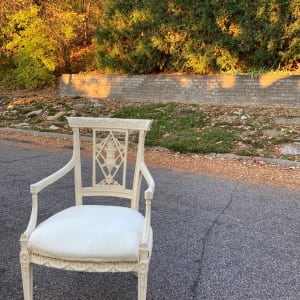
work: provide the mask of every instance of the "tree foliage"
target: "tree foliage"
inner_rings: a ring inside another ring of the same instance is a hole
[[[53,82],[56,76],[64,72],[76,72],[88,70],[94,67],[93,60],[96,54],[98,69],[103,72],[135,73],[139,74],[165,72],[181,72],[197,74],[232,73],[246,73],[252,70],[295,70],[300,68],[300,0],[201,0],[134,0],[130,1],[120,0],[7,0],[0,3],[0,83],[5,81],[20,87],[37,87]],[[98,53],[91,52],[93,41]]]
[[[6,43],[4,45],[8,55],[12,57],[12,60],[15,65],[15,69],[13,70],[11,75],[14,75],[17,83],[26,87],[35,87],[39,85],[42,85],[54,79],[54,75],[52,73],[55,69],[55,62],[56,58],[55,53],[55,42],[49,38],[46,27],[38,15],[39,10],[35,5],[26,10],[20,10],[16,13],[8,16],[8,24],[2,30],[7,39]]]
[[[138,73],[145,73],[162,71],[167,72],[184,72],[200,74],[230,72],[248,72],[252,69],[279,69],[283,68],[294,69],[299,66],[300,56],[300,0],[262,0],[258,1],[240,0],[205,0],[201,1],[189,0],[142,0],[138,1],[112,0],[106,0],[104,8],[104,14],[97,31],[99,68],[108,72],[112,71]]]
[[[70,57],[73,49],[89,43],[93,30],[88,21],[92,14],[89,11],[93,1],[71,1],[67,0],[63,2],[54,0],[40,1],[30,1],[26,0],[20,1],[14,0],[10,0],[0,5],[0,21],[1,25],[0,34],[0,82],[7,82],[11,85],[28,88],[36,88],[45,85],[51,84],[55,80],[55,76],[63,72],[71,69]]]

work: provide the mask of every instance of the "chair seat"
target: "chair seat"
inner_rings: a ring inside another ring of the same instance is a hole
[[[30,251],[46,256],[70,259],[91,259],[107,261],[137,261],[139,256],[138,249],[142,234],[144,225],[144,216],[135,210],[126,207],[93,205],[81,205],[68,208],[54,215],[37,226],[30,236],[28,244]],[[152,242],[152,229],[151,231],[151,242],[149,246],[151,252]]]

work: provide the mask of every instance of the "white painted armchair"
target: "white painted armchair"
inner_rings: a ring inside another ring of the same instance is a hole
[[[24,300],[31,300],[33,296],[32,264],[36,264],[66,270],[93,272],[135,272],[138,276],[138,300],[146,299],[147,283],[147,277],[152,247],[152,231],[150,223],[151,209],[151,201],[155,187],[154,181],[144,162],[144,146],[145,134],[150,128],[152,120],[142,120],[103,118],[69,117],[68,122],[73,131],[73,155],[70,161],[58,171],[42,180],[30,186],[32,197],[32,210],[30,219],[27,229],[20,237],[21,247],[20,257],[24,296]],[[74,168],[75,205],[56,214],[37,225],[38,205],[38,193],[44,188],[58,180],[65,175]],[[92,180],[91,186],[83,188],[82,181],[80,150],[80,128],[91,129],[93,136],[93,155]],[[130,199],[130,207],[122,206],[95,205],[83,205],[83,197],[89,196],[109,196]],[[127,167],[129,136],[132,131],[138,132],[138,144],[136,154],[136,165],[134,171],[133,179],[128,183]],[[144,177],[148,186],[144,194],[145,202],[145,214],[140,214],[139,209],[139,201],[142,177]]]

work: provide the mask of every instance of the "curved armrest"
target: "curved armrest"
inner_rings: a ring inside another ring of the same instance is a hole
[[[30,189],[31,193],[37,193],[49,185],[55,182],[59,179],[65,175],[73,168],[75,164],[75,160],[74,155],[69,162],[64,166],[60,169],[54,173],[45,178],[41,180],[36,183],[30,185]]]
[[[152,200],[155,189],[155,183],[152,176],[149,171],[146,165],[142,162],[140,166],[140,168],[141,172],[145,179],[148,185],[148,187],[145,192],[146,207],[145,208],[145,221],[144,230],[142,236],[141,245],[145,244],[149,245],[150,231],[151,225],[150,227],[151,219],[151,200]]]
[[[38,202],[37,193],[49,185],[55,182],[66,174],[71,170],[72,170],[75,164],[75,162],[74,155],[69,162],[64,166],[60,169],[51,175],[45,178],[34,184],[30,185],[30,190],[32,194],[32,209],[30,219],[26,230],[24,233],[22,238],[26,240],[34,229],[36,227],[38,210]]]
[[[140,166],[141,173],[142,173],[148,185],[148,187],[145,192],[145,199],[152,199],[155,189],[155,183],[152,176],[149,171],[145,163],[141,163]]]

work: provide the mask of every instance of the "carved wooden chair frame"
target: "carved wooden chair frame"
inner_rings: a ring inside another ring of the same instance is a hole
[[[42,265],[48,267],[67,270],[93,272],[135,272],[138,276],[138,300],[146,299],[148,269],[151,255],[152,241],[152,231],[150,223],[151,211],[151,202],[155,187],[154,181],[144,161],[144,148],[145,134],[150,128],[152,121],[148,120],[118,119],[108,118],[69,117],[68,122],[73,131],[73,155],[69,162],[55,173],[30,186],[32,197],[32,213],[26,230],[20,237],[21,248],[20,257],[24,296],[24,300],[33,300],[33,287],[32,264]],[[130,209],[139,211],[139,204],[141,181],[143,176],[148,186],[144,193],[145,203],[144,223],[142,235],[138,247],[138,259],[134,261],[116,261],[76,259],[47,256],[31,249],[28,244],[31,235],[37,227],[38,207],[38,193],[64,176],[74,168],[75,202],[76,206],[83,204],[83,197],[90,196],[109,196],[130,199],[131,203]],[[82,187],[80,148],[80,128],[90,128],[93,132],[93,166],[92,185],[88,187]],[[138,143],[136,157],[136,162],[132,187],[127,188],[126,175],[129,136],[132,131],[138,132]],[[117,181],[116,176],[121,167],[123,171],[122,184]],[[100,169],[105,179],[97,182],[97,173]],[[106,137],[98,140],[97,136],[98,132],[107,132]],[[117,137],[116,132],[121,132],[125,137],[120,141]]]

